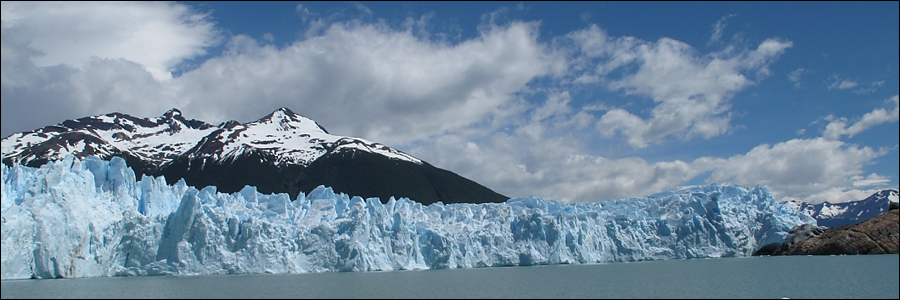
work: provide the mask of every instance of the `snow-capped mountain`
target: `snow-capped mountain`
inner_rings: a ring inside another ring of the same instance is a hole
[[[119,113],[85,117],[74,120],[67,120],[57,125],[48,126],[32,131],[12,134],[2,140],[2,150],[3,162],[8,165],[15,163],[30,166],[40,166],[49,161],[62,160],[68,153],[80,158],[92,155],[103,157],[113,156],[118,154],[134,157],[154,167],[159,167],[179,156],[196,145],[197,141],[214,131],[218,127],[201,121],[185,119],[177,109],[172,109],[161,116],[153,119],[135,117]]]
[[[3,163],[7,165],[20,164],[34,167],[63,159],[68,153],[80,159],[92,155],[105,159],[117,156],[124,158],[139,175],[165,176],[169,185],[181,178],[194,187],[215,186],[222,192],[237,192],[246,185],[256,186],[263,193],[285,192],[295,197],[301,192],[308,193],[318,185],[332,186],[336,191],[367,197],[407,197],[427,204],[439,201],[447,203],[464,202],[480,203],[504,201],[508,198],[456,174],[433,166],[401,151],[364,139],[331,134],[317,123],[286,108],[280,108],[261,119],[246,123],[230,121],[215,125],[193,119],[187,120],[178,109],[173,109],[156,118],[139,118],[119,113],[85,117],[27,132],[13,134],[2,140]]]
[[[294,113],[286,108],[281,108],[257,121],[241,124],[234,122],[225,124],[205,137],[194,147],[183,153],[189,158],[213,158],[217,160],[234,160],[255,151],[274,157],[274,162],[278,165],[294,164],[308,165],[326,153],[348,149],[354,149],[382,155],[391,158],[421,164],[420,160],[400,151],[362,139],[332,135],[314,121]]]
[[[834,203],[826,202],[818,204],[812,204],[804,202],[789,202],[799,210],[805,212],[817,220],[818,226],[832,227],[832,228],[850,224],[857,224],[883,213],[889,209],[890,203],[898,203],[900,200],[897,189],[886,189],[875,193],[865,199],[856,201],[840,203]]]

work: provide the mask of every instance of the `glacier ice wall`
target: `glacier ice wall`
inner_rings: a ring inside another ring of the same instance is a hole
[[[386,205],[376,198],[349,197],[322,186],[291,201],[286,194],[264,195],[251,186],[232,194],[218,193],[213,186],[198,190],[180,181],[170,187],[162,177],[145,176],[138,182],[133,171],[119,157],[106,161],[91,157],[81,161],[70,157],[38,168],[2,165],[2,279],[114,276],[127,275],[277,273],[455,268],[547,264],[572,264],[750,255],[758,246],[782,241],[791,227],[816,221],[788,204],[776,201],[765,185],[754,188],[715,185],[661,193],[649,197],[586,203],[566,203],[535,198],[511,199],[504,203],[423,205],[405,198],[388,200]]]

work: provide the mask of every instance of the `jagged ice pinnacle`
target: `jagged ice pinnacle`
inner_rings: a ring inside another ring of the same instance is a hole
[[[348,197],[321,186],[307,195],[302,193],[293,201],[285,194],[264,195],[249,186],[234,194],[217,193],[213,186],[199,190],[185,185],[183,180],[168,186],[163,177],[144,176],[139,182],[121,157],[105,161],[91,156],[82,161],[69,156],[64,160],[48,163],[39,168],[2,165],[2,279],[175,274],[179,275],[428,269],[547,264],[574,264],[628,261],[737,256],[748,256],[761,245],[782,241],[792,226],[816,221],[786,203],[775,201],[767,187],[707,186],[657,194],[649,197],[586,203],[566,203],[535,198],[511,199],[504,203],[432,205],[426,206],[405,198],[391,199],[384,204],[377,198]]]

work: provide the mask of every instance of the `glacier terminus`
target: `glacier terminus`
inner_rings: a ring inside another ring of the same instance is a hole
[[[648,197],[594,202],[568,203],[531,197],[510,200],[500,203],[424,205],[406,198],[383,200],[337,194],[324,185],[290,200],[288,194],[261,194],[251,185],[236,193],[219,193],[214,186],[198,190],[181,181],[169,186],[163,177],[143,176],[139,181],[123,159],[115,157],[108,161],[89,156],[82,160],[70,156],[35,168],[20,165],[2,166],[2,279],[98,277],[103,276],[182,275],[405,270],[553,264],[579,264],[652,260],[749,256],[762,245],[783,241],[790,228],[803,224],[817,224],[814,219],[785,202],[776,201],[766,186],[711,185],[655,194]]]

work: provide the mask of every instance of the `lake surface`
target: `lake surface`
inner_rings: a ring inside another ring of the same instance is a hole
[[[658,261],[585,265],[567,265],[412,271],[344,273],[131,277],[24,280],[2,280],[2,298],[9,298],[771,298],[900,298],[900,255],[861,255],[857,256],[788,256]]]

